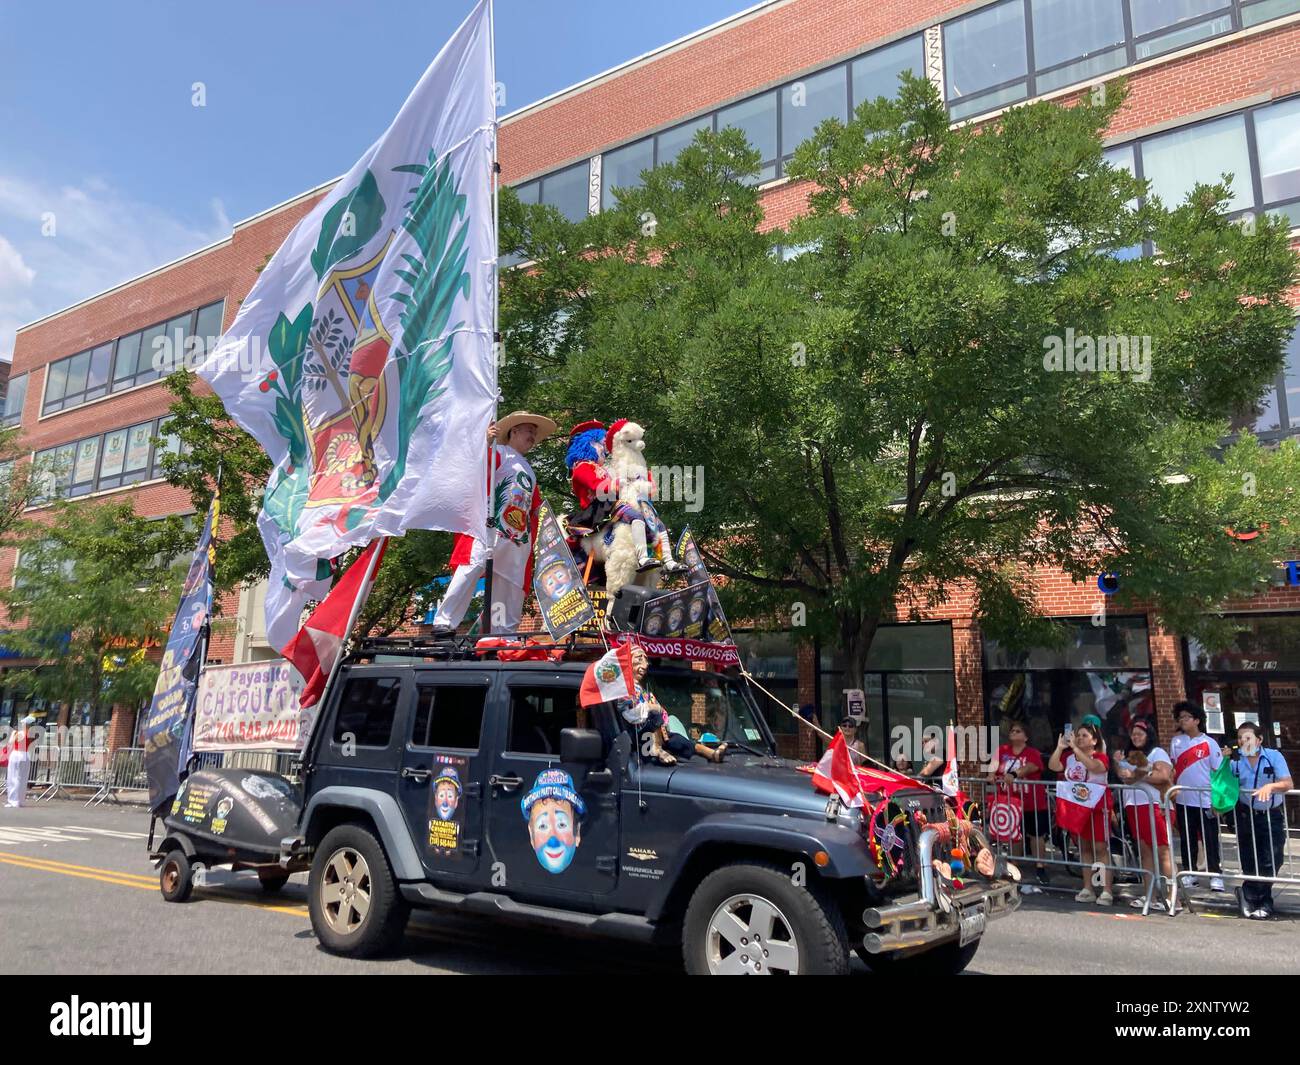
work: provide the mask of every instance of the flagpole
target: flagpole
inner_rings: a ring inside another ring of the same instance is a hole
[[[499,194],[498,123],[496,114],[495,33],[494,0],[488,0],[489,48],[491,67],[490,77],[493,100],[493,114],[491,144],[491,160],[493,212],[493,233],[497,243],[492,269],[493,289],[492,378],[493,407],[491,425],[495,426],[498,417],[499,387],[498,380],[500,347],[502,340],[500,332],[500,287]],[[485,636],[492,632],[492,618],[495,533],[485,525],[485,529],[484,622],[480,630]],[[486,515],[491,516],[496,465],[496,440],[494,435],[488,449],[488,465],[486,483]]]

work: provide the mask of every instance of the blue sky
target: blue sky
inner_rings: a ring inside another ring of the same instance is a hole
[[[346,171],[387,124],[440,46],[472,7],[472,0],[227,0],[216,3],[145,0],[29,0],[0,4],[0,359],[11,357],[15,328],[228,234],[231,224]],[[497,69],[510,111],[745,8],[754,0],[659,0],[649,5],[608,0],[496,0]],[[195,82],[203,82],[204,107],[192,104]],[[52,214],[53,236],[41,231]]]

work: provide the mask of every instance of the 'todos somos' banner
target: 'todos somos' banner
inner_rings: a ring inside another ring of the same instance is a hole
[[[315,711],[300,709],[298,692],[291,680],[301,683],[294,670],[284,661],[207,667],[201,675],[196,703],[194,748],[198,750],[251,749],[299,749],[304,737],[309,734]]]

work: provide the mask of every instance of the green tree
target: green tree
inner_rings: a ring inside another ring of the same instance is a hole
[[[152,521],[135,515],[132,503],[96,504],[57,502],[43,520],[26,522],[19,544],[20,553],[13,587],[0,590],[0,601],[9,619],[4,644],[38,665],[18,673],[13,682],[34,696],[71,703],[87,703],[97,712],[116,704],[135,704],[152,692],[158,669],[145,652],[165,640],[194,537],[178,516]]]
[[[987,126],[953,128],[931,83],[904,77],[898,98],[864,103],[849,122],[825,121],[786,169],[811,194],[807,210],[783,230],[766,224],[755,183],[759,158],[737,130],[702,135],[673,163],[645,174],[643,186],[620,193],[618,208],[571,225],[544,208],[503,207],[505,247],[534,262],[504,279],[502,318],[519,401],[578,416],[631,417],[646,424],[650,465],[705,467],[705,509],[693,515],[671,501],[660,508],[675,528],[690,519],[715,570],[728,577],[731,615],[801,620],[845,651],[847,686],[860,687],[868,650],[881,621],[920,613],[970,590],[984,631],[1017,646],[1054,638],[1032,600],[1029,567],[1060,568],[1082,582],[1113,570],[1123,587],[1113,609],[1145,602],[1178,631],[1210,633],[1224,597],[1253,593],[1297,546],[1300,451],[1293,443],[1268,451],[1247,435],[1224,447],[1231,418],[1252,407],[1279,370],[1293,318],[1284,295],[1298,274],[1284,221],[1261,217],[1245,227],[1227,216],[1224,185],[1195,188],[1185,204],[1166,205],[1102,157],[1102,135],[1125,97],[1119,82],[1099,99],[1019,106]],[[1054,357],[1079,340],[1116,356],[1116,369],[1071,368]],[[1223,530],[1266,525],[1267,535],[1243,544]]]

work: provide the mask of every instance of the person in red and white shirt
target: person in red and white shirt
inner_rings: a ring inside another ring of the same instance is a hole
[[[1221,764],[1223,756],[1219,745],[1203,732],[1205,714],[1202,708],[1189,701],[1180,701],[1174,705],[1174,716],[1180,732],[1171,739],[1169,752],[1173,763],[1174,781],[1181,789],[1174,794],[1176,823],[1178,827],[1181,865],[1184,870],[1196,870],[1201,842],[1204,841],[1207,871],[1212,874],[1209,887],[1216,892],[1227,891],[1221,873],[1219,818],[1211,807],[1211,774]],[[1183,887],[1190,887],[1195,881],[1189,877],[1183,880]]]
[[[513,632],[518,628],[526,592],[530,583],[533,548],[541,499],[536,477],[525,455],[557,429],[553,420],[522,410],[502,418],[488,429],[488,442],[494,445],[495,473],[488,524],[482,539],[456,534],[450,564],[455,570],[433,620],[432,631],[435,636],[451,636],[462,621],[486,566],[487,552],[485,541],[490,537],[493,544],[492,604],[488,615],[491,630]]]
[[[1117,763],[1117,775],[1123,784],[1132,785],[1121,790],[1124,813],[1129,831],[1139,844],[1142,866],[1155,878],[1161,876],[1172,882],[1173,871],[1166,822],[1161,803],[1163,793],[1173,782],[1174,767],[1169,754],[1157,744],[1154,729],[1148,720],[1139,717],[1130,724],[1129,741],[1122,760]],[[1161,898],[1153,898],[1152,908],[1162,910],[1166,908]],[[1144,906],[1144,899],[1134,899],[1133,906]]]
[[[1108,862],[1109,812],[1111,804],[1110,793],[1105,790],[1108,780],[1109,760],[1102,747],[1101,728],[1086,723],[1075,727],[1069,737],[1061,735],[1047,767],[1060,775],[1065,783],[1083,785],[1079,790],[1087,793],[1083,800],[1070,802],[1063,798],[1058,784],[1057,819],[1065,829],[1076,836],[1080,847],[1083,887],[1075,897],[1078,902],[1097,902],[1105,907],[1113,904],[1111,873]],[[1095,871],[1099,871],[1102,890],[1099,895],[1092,890]]]
[[[996,768],[985,778],[991,783],[1006,784],[1010,794],[1020,801],[1024,837],[1036,860],[1036,878],[1041,885],[1048,884],[1048,875],[1043,863],[1045,843],[1050,834],[1050,823],[1048,815],[1047,784],[1043,780],[1044,761],[1041,753],[1029,743],[1025,723],[1016,720],[1008,723],[1006,729],[1009,742],[998,747]]]

